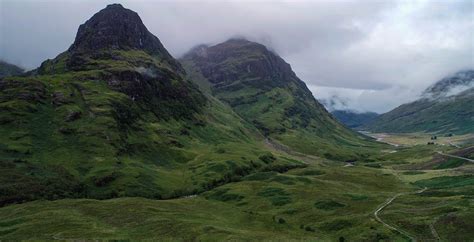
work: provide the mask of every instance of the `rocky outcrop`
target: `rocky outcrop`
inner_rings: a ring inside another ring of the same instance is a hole
[[[297,78],[295,74],[291,69],[290,65],[277,55],[269,50],[263,45],[243,39],[231,39],[223,43],[210,47],[203,45],[196,47],[191,51],[185,55],[183,59],[192,59],[200,69],[203,75],[212,83],[218,87],[225,86],[243,78],[254,79],[254,84],[262,84],[258,82],[267,81],[267,85],[275,86],[285,84],[277,82],[279,80],[287,80]]]
[[[181,66],[173,58],[164,47],[158,38],[149,32],[136,12],[125,8],[118,4],[110,4],[104,9],[100,11],[79,27],[75,40],[68,51],[71,53],[81,53],[85,52],[92,53],[99,50],[142,50],[153,56],[157,57],[168,63],[176,70],[182,71]]]

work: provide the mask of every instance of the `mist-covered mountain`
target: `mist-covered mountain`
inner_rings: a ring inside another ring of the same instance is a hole
[[[352,110],[334,110],[330,112],[335,118],[348,127],[354,129],[356,129],[371,122],[379,116],[380,115],[374,112],[360,112]]]
[[[401,105],[393,110],[381,115],[372,122],[362,128],[377,132],[419,132],[451,133],[460,134],[474,132],[474,70],[462,71],[442,79],[426,89],[423,93],[420,99],[413,102]]]
[[[276,140],[300,152],[325,156],[329,158],[340,157],[349,157],[353,154],[350,146],[361,145],[365,142],[363,137],[339,124],[313,96],[303,81],[298,78],[289,65],[279,56],[260,44],[243,39],[231,39],[225,42],[212,46],[201,45],[193,49],[181,59],[187,71],[201,88],[231,106],[233,110],[246,120],[254,125],[266,136]]]
[[[334,95],[330,97],[325,99],[319,99],[319,101],[337,120],[345,125],[350,128],[355,129],[362,126],[367,124],[375,119],[379,114],[372,112],[363,112],[351,109],[350,109],[348,104],[350,101],[338,95]]]
[[[20,75],[24,73],[24,69],[21,68],[15,65],[8,63],[4,61],[0,60],[0,78],[8,76],[11,76]]]
[[[446,77],[427,88],[422,94],[422,98],[431,98],[440,99],[458,94],[464,91],[474,87],[474,70],[467,70],[458,72],[453,75]]]

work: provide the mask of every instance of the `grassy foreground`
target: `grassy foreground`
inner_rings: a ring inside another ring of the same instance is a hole
[[[351,166],[343,162],[330,161],[309,156],[292,156],[281,151],[274,151],[275,156],[295,162],[304,162],[306,166],[288,170],[284,168],[278,171],[264,170],[244,176],[240,179],[220,186],[198,195],[168,200],[156,200],[141,198],[120,198],[105,200],[79,199],[68,199],[52,201],[38,201],[6,206],[0,209],[0,239],[164,239],[188,241],[193,240],[215,241],[220,240],[295,240],[312,241],[316,240],[331,241],[409,241],[408,237],[396,230],[404,231],[414,238],[422,240],[434,240],[437,236],[444,241],[467,241],[472,240],[474,178],[472,174],[473,165],[465,164],[459,167],[446,169],[420,169],[413,165],[428,162],[436,155],[436,150],[442,147],[453,153],[453,147],[419,145],[410,147],[394,148],[396,152],[381,151],[378,156],[370,157]],[[375,220],[373,213],[383,203],[399,193],[408,193],[397,198],[378,214],[383,221],[398,229],[392,230]],[[426,192],[418,194],[407,194],[426,186]]]
[[[236,239],[240,240],[303,239],[312,240],[316,239],[333,240],[340,238],[374,240],[378,238],[395,238],[402,239],[402,237],[378,224],[372,217],[373,210],[394,192],[411,189],[399,182],[395,176],[388,174],[382,174],[374,169],[361,167],[343,167],[342,163],[315,162],[304,168],[297,168],[285,173],[271,172],[261,172],[247,176],[239,182],[230,183],[194,197],[169,200],[152,200],[141,198],[122,198],[107,200],[69,199],[54,201],[37,201],[24,204],[7,206],[0,209],[0,238],[5,239],[72,239],[77,238],[96,239],[149,239],[222,240]]]

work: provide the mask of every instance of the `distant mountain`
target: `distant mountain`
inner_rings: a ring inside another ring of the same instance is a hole
[[[474,87],[474,70],[469,70],[465,71],[460,71],[453,75],[446,77],[430,86],[423,92],[422,97],[425,98],[440,98],[452,96],[462,92],[463,91]]]
[[[322,99],[318,99],[319,102],[330,112],[337,110],[350,110],[350,108],[348,104],[351,101],[345,97],[344,97],[337,95],[333,95],[329,97]]]
[[[348,127],[354,129],[356,129],[371,122],[380,115],[374,112],[359,112],[351,110],[333,110],[335,111],[331,111],[331,113],[335,118]]]
[[[0,78],[8,76],[11,76],[20,75],[24,73],[24,70],[21,68],[15,65],[8,63],[4,61],[0,60]]]
[[[241,116],[247,121],[255,125],[265,136],[278,141],[300,152],[325,156],[329,158],[346,158],[356,155],[351,148],[370,144],[364,137],[348,129],[335,120],[314,97],[303,81],[298,78],[289,65],[279,56],[261,44],[242,39],[231,39],[225,42],[212,46],[202,45],[194,48],[181,59],[186,71],[193,75],[193,79],[201,88],[229,105]]]
[[[323,99],[319,99],[319,102],[340,122],[352,129],[357,129],[357,128],[370,122],[376,118],[379,114],[372,112],[362,112],[350,109],[348,103],[350,102],[346,98],[336,95],[331,96],[331,97]]]
[[[461,134],[474,132],[474,70],[469,70],[460,72],[448,77],[444,78],[426,89],[419,100],[406,104],[401,105],[393,110],[381,115],[369,124],[362,128],[375,132],[420,132],[450,133]]]

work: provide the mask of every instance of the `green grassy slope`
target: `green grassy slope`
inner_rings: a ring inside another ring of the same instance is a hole
[[[250,57],[260,63],[248,67],[247,62],[224,78],[225,82],[237,79],[236,83],[215,87],[201,72],[194,69],[186,76],[182,67],[141,23],[137,14],[114,3],[80,27],[78,37],[69,50],[48,61],[27,76],[0,78],[0,240],[151,240],[214,241],[218,240],[273,241],[407,241],[406,236],[385,226],[374,218],[374,212],[389,199],[404,193],[378,215],[384,220],[418,239],[434,239],[430,226],[434,227],[441,238],[448,241],[473,241],[473,163],[454,164],[448,160],[446,166],[432,167],[438,151],[472,158],[472,144],[465,143],[463,150],[447,145],[422,145],[398,147],[379,145],[366,141],[331,119],[291,72],[269,72],[264,68],[256,73],[265,73],[263,83],[240,82],[241,67],[252,70],[277,60],[275,56],[262,62],[260,55]],[[319,154],[335,159],[359,157],[350,164],[308,155]],[[269,140],[265,136],[284,143],[300,152]],[[424,193],[412,194],[422,187],[428,187]],[[277,87],[270,76],[277,74]],[[276,69],[290,67],[276,64]]]
[[[370,148],[377,147],[375,143],[369,142],[367,138],[348,129],[338,123],[313,96],[304,83],[298,78],[285,61],[262,45],[242,39],[232,39],[226,42],[211,47],[199,46],[191,51],[180,60],[185,68],[200,87],[231,106],[233,110],[260,129],[264,135],[277,140],[295,150],[308,154],[313,154],[335,159],[351,159],[359,156]]]
[[[240,182],[230,183],[195,197],[170,200],[151,200],[140,198],[121,198],[103,201],[91,200],[63,200],[50,202],[40,201],[0,208],[0,239],[18,239],[33,238],[42,239],[71,239],[75,238],[92,239],[143,239],[202,240],[206,241],[227,240],[337,240],[341,237],[347,240],[362,240],[375,241],[379,239],[401,240],[403,237],[383,227],[372,218],[372,211],[393,193],[410,189],[404,185],[399,183],[394,176],[380,174],[377,170],[360,167],[343,168],[340,164],[329,163],[314,163],[305,168],[294,169],[287,173],[263,172],[247,176]]]
[[[380,115],[374,122],[370,123],[364,128],[374,132],[392,132],[396,133],[419,132],[419,131],[446,134],[452,133],[459,134],[474,133],[474,108],[471,107],[474,100],[474,88],[449,99],[440,101],[436,100],[421,99],[412,103],[402,105],[387,113]]]

